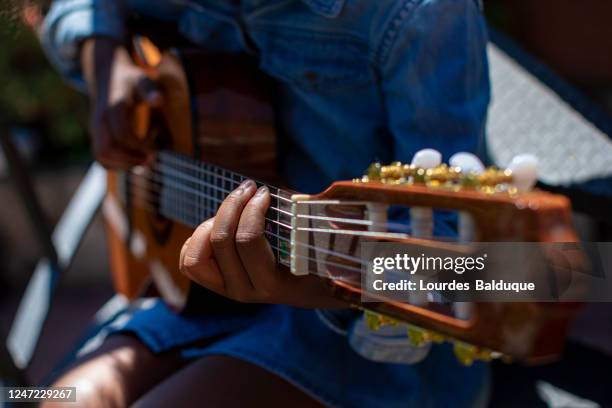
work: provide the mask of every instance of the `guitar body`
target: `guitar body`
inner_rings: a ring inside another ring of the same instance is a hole
[[[179,153],[262,180],[274,180],[276,176],[276,139],[273,107],[270,98],[271,81],[259,71],[249,57],[209,54],[194,50],[183,50],[164,53],[155,69],[154,79],[165,97],[165,105],[161,111],[147,113],[138,125],[145,128],[148,140],[155,140],[156,148]],[[113,172],[108,174],[108,192],[103,208],[105,217],[113,277],[117,291],[130,299],[139,297],[152,279],[159,294],[173,307],[180,309],[184,306],[190,283],[178,271],[178,258],[182,244],[194,230],[180,223],[170,221],[150,209],[158,204],[150,191],[154,186],[143,184],[133,173]],[[134,205],[135,199],[149,204],[149,210],[141,205]],[[148,171],[143,168],[134,171]]]

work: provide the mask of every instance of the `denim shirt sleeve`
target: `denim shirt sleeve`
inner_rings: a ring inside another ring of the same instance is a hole
[[[46,16],[41,33],[41,42],[51,62],[69,81],[78,87],[83,88],[84,84],[81,73],[80,62],[80,47],[83,40],[90,37],[100,36],[107,37],[122,41],[125,34],[122,13],[122,2],[111,0],[54,0]]]
[[[476,0],[405,0],[402,8],[398,10],[387,28],[380,47],[380,63],[382,90],[388,116],[387,121],[394,140],[395,159],[409,162],[416,151],[425,148],[433,148],[441,151],[445,161],[454,153],[464,151],[482,154],[485,122],[490,95],[486,49],[487,38],[485,24]]]

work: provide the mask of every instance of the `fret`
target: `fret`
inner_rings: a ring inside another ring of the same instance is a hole
[[[276,218],[275,231],[275,235],[271,236],[270,235],[271,245],[276,248],[276,259],[279,264],[286,254],[282,253],[281,242],[279,238],[280,236],[280,229],[279,225],[280,219],[279,219],[280,212],[276,211],[275,217],[272,215],[273,218]],[[276,188],[269,191],[274,192],[274,196],[271,196],[271,206],[275,208],[279,208],[278,189]],[[270,209],[268,212],[272,212]]]
[[[167,174],[163,174],[161,178],[160,183],[162,189],[160,211],[161,215],[171,218],[172,211],[171,210],[172,206],[172,202],[175,198],[173,193],[173,189],[171,181],[172,176]],[[161,162],[166,162],[167,160],[165,156],[161,156],[160,159]]]
[[[217,198],[217,191],[212,189],[213,184],[215,180],[214,169],[211,165],[206,165],[208,181],[207,186],[208,193],[207,206],[207,216],[210,218],[213,214],[212,215],[213,209],[215,205],[215,201],[212,200]]]
[[[191,222],[190,213],[188,209],[187,202],[191,200],[186,199],[187,194],[179,194],[178,206],[178,210],[181,217],[185,222]],[[174,169],[175,167],[177,181],[180,178],[178,167],[178,157],[174,157],[172,162]],[[187,187],[191,189],[192,187],[190,183],[190,179],[185,181],[182,181]],[[191,177],[193,177],[191,168],[185,173]]]
[[[229,173],[231,173],[231,177],[234,181],[234,185],[233,185],[231,190],[233,190],[239,186],[245,178],[243,178],[240,174],[232,172]]]
[[[225,181],[223,177],[223,169],[217,167],[216,170],[218,177],[216,182],[212,183],[212,185],[223,186],[223,190],[227,189],[226,188],[224,181]],[[224,193],[221,189],[217,189],[216,191],[218,200],[214,206],[216,211],[221,202],[224,198]]]
[[[222,168],[224,169],[221,169],[221,177],[223,181],[223,185],[225,190],[227,191],[231,191],[233,186],[232,180],[228,177],[228,173],[226,169]],[[224,195],[228,194],[224,192],[223,195]]]
[[[177,200],[176,206],[179,216],[180,214],[181,219],[185,221],[189,221],[188,217],[188,213],[185,207],[185,194],[176,194]],[[180,181],[180,177],[178,171],[179,170],[175,170],[175,179],[177,183],[183,182],[189,189],[189,186],[188,182]],[[178,162],[177,164],[178,158],[174,156],[172,160],[172,166],[176,169],[178,166]],[[191,174],[186,173],[189,175]]]
[[[188,207],[190,209],[188,218],[190,221],[194,221],[194,216],[198,216],[199,214],[200,187],[201,183],[194,183],[190,181],[189,185],[195,190],[193,196],[194,196],[192,200],[188,200],[190,204]],[[195,179],[199,179],[199,173],[200,169],[199,166],[195,166],[191,171],[189,171],[190,175]]]
[[[204,189],[205,184],[199,183],[197,187],[198,192],[197,203],[197,213],[199,219],[205,219],[205,214],[203,213],[204,203],[205,197],[206,197]],[[204,178],[204,174],[202,170],[202,165],[198,163],[197,170],[197,175],[198,179],[203,180]]]
[[[211,190],[209,186],[212,182],[212,177],[208,171],[208,165],[204,164],[202,166],[203,180],[205,181],[204,186],[205,195],[204,202],[204,207],[202,217],[207,219],[211,216],[209,208],[212,204],[212,201],[210,199]]]
[[[200,215],[202,220],[210,218],[209,209],[212,204],[210,197],[211,191],[209,187],[212,181],[212,177],[208,172],[208,167],[206,163],[200,163],[202,185],[203,194],[202,205],[201,213]]]
[[[291,239],[291,234],[289,229],[280,227],[280,224],[291,225],[291,218],[293,218],[291,196],[292,194],[277,188],[272,187],[271,190],[277,211],[275,211],[276,227],[277,234],[279,238],[277,241],[277,262],[290,268],[290,248],[287,244]]]
[[[190,204],[194,201],[188,199],[188,195],[182,194],[181,197],[181,205],[179,208],[182,213],[184,219],[188,221],[192,222],[193,217],[189,215],[193,214],[190,210],[192,206]],[[184,182],[188,187],[192,189],[194,188],[192,180],[191,179]],[[195,179],[194,170],[190,168],[186,173],[194,179]],[[178,173],[178,158],[175,158],[174,163],[176,167]],[[196,193],[192,195],[197,195]],[[181,176],[176,176],[179,177]]]
[[[181,211],[181,200],[183,195],[176,192],[175,192],[174,196],[175,196],[174,204],[177,214],[179,214],[180,219],[184,219],[184,212]],[[173,176],[174,182],[178,184],[179,182],[178,174],[173,172]],[[176,157],[172,157],[170,162],[171,166],[175,167],[174,166],[176,159],[177,161]]]
[[[241,181],[241,176],[237,173],[227,171],[230,173],[230,177],[232,180],[232,185],[231,189],[232,191],[240,185]]]
[[[204,208],[202,212],[202,218],[207,219],[211,217],[210,210],[208,210],[212,204],[212,202],[210,198],[211,190],[209,186],[212,182],[212,178],[208,170],[208,164],[202,164],[202,176],[204,181],[203,188],[205,196],[203,203]]]
[[[279,246],[280,242],[279,237],[279,224],[270,221],[276,219],[278,222],[277,215],[269,208],[266,215],[266,220],[264,225],[264,229],[267,233],[266,236],[272,248],[277,248],[272,252],[275,252],[275,258],[278,263],[281,258],[280,255]],[[277,207],[278,203],[278,199],[271,195],[270,207]],[[270,188],[270,192],[272,192],[274,188]]]

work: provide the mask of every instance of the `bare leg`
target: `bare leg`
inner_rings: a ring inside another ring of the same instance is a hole
[[[321,407],[321,404],[281,378],[253,364],[234,358],[226,356],[208,356],[195,361],[168,378],[138,400],[134,407],[150,407],[163,406],[186,407],[221,407],[226,408],[252,406],[283,407],[302,408]]]
[[[52,385],[55,386],[77,387],[77,403],[67,403],[63,405],[56,403],[50,403],[48,408],[58,408],[63,406],[71,408],[80,407],[124,407],[128,406],[165,378],[181,368],[186,363],[175,350],[155,355],[137,339],[127,335],[112,335],[105,342],[100,349],[78,361]]]

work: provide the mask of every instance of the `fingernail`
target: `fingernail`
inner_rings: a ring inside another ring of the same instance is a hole
[[[245,180],[239,185],[238,189],[244,191],[250,190],[253,187],[254,183],[252,180],[248,179],[246,180]]]
[[[259,188],[256,193],[257,196],[261,196],[266,194],[268,191],[267,185],[266,187],[265,185],[260,187]]]

